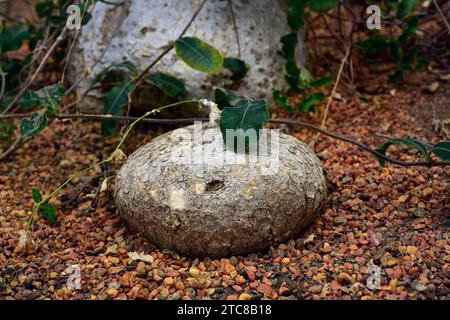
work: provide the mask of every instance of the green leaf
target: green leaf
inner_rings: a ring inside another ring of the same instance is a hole
[[[56,221],[56,209],[52,204],[48,203],[46,203],[39,211],[40,215],[44,217],[52,224],[54,224]]]
[[[303,67],[300,69],[300,73],[299,78],[301,84],[305,86],[308,86],[312,79],[312,76],[310,72],[307,68]]]
[[[283,57],[288,60],[296,61],[295,60],[295,52],[298,41],[296,33],[290,33],[281,37],[280,41],[282,44]]]
[[[127,78],[118,85],[112,88],[112,89],[105,97],[104,103],[103,114],[119,115],[120,116],[124,114],[129,101],[128,96],[133,90],[135,86],[135,81],[133,81],[129,78]],[[119,126],[119,121],[111,119],[102,120],[102,136],[109,136],[113,134]]]
[[[325,98],[324,94],[320,93],[312,93],[312,94],[306,97],[299,103],[298,107],[298,111],[301,112],[305,112],[309,111],[314,108],[317,104],[321,103]]]
[[[139,71],[137,67],[131,62],[127,60],[120,62],[111,64],[111,65],[106,68],[105,68],[97,74],[96,75],[92,81],[92,85],[94,85],[102,81],[102,80],[106,75],[112,71],[117,70],[125,70],[131,72],[131,74],[135,76],[139,74]]]
[[[398,143],[404,144],[404,145],[415,148],[421,152],[426,162],[431,162],[431,158],[428,150],[425,145],[421,142],[420,141],[404,137],[405,138],[393,138],[387,141],[375,150],[385,155],[388,148],[392,145]],[[384,166],[384,162],[385,163],[383,159],[377,157],[378,161],[380,162],[381,166]]]
[[[252,98],[247,97],[240,95],[237,94],[233,91],[221,88],[216,88],[215,91],[215,103],[219,106],[217,107],[221,110],[226,107],[234,107],[239,101],[244,100],[252,100]]]
[[[339,0],[307,0],[307,2],[306,3],[309,8],[314,11],[327,11],[334,8],[338,6],[339,2]]]
[[[32,197],[36,203],[40,203],[42,200],[43,199],[41,194],[39,190],[33,189],[32,190]]]
[[[253,100],[243,99],[238,101],[234,107],[225,107],[222,111],[220,122],[220,126],[225,145],[230,149],[236,152],[238,151],[239,141],[244,141],[246,150],[248,150],[250,143],[249,139],[244,134],[249,130],[254,130],[258,142],[259,140],[259,131],[265,123],[269,122],[269,114],[265,100]],[[234,130],[234,135],[232,140],[228,142],[226,131],[229,129]]]
[[[55,114],[61,105],[64,94],[64,89],[60,82],[55,84],[45,87],[36,92],[39,97],[39,106],[46,109],[46,111],[50,113]]]
[[[398,38],[398,41],[403,44],[416,32],[419,22],[419,21],[418,17],[412,17],[408,22],[407,26],[403,32]]]
[[[297,66],[292,60],[288,60],[286,63],[285,67],[287,75],[288,75],[294,78],[298,79],[298,78],[300,75],[301,71]]]
[[[240,80],[240,79],[244,78],[248,70],[248,68],[244,61],[241,60],[236,58],[228,57],[224,58],[223,67],[227,69],[231,72],[232,72],[232,76],[230,78],[231,80],[236,81]]]
[[[180,80],[168,74],[162,73],[155,73],[148,76],[147,77],[153,84],[164,92],[164,94],[171,98],[183,97],[187,95],[187,92],[183,82]]]
[[[35,136],[45,129],[46,125],[47,127],[48,120],[45,114],[41,113],[33,113],[30,118],[21,119],[20,128],[22,136],[27,137],[33,137]]]
[[[419,2],[416,0],[401,0],[397,8],[397,17],[398,19],[402,19],[404,18],[411,13],[417,4]]]
[[[298,30],[303,26],[304,20],[304,4],[305,6],[304,0],[288,0],[287,5],[287,20],[289,27],[293,29],[294,30]]]
[[[20,106],[23,110],[28,110],[35,106],[39,105],[39,101],[40,99],[38,95],[35,92],[31,91],[27,91],[19,100],[18,102]]]
[[[0,34],[0,52],[3,53],[10,51],[14,51],[20,49],[24,40],[28,38],[29,34],[28,30],[17,27],[9,29],[3,26]]]
[[[395,72],[390,75],[389,74],[388,82],[389,84],[393,84],[397,82],[402,81],[404,78],[403,71],[401,70],[396,70]]]
[[[12,137],[15,130],[15,125],[13,119],[6,119],[4,120],[0,120],[0,140],[4,140],[9,141]]]
[[[433,146],[431,150],[435,155],[442,159],[446,161],[450,161],[450,141],[442,141],[444,142],[440,142]]]
[[[216,48],[204,41],[194,37],[184,37],[177,40],[174,44],[177,56],[193,69],[206,73],[211,74],[221,71],[223,65],[224,59],[220,52]]]
[[[357,45],[364,53],[379,53],[390,48],[389,40],[385,39],[383,36],[379,35],[374,35],[367,39],[358,42]]]
[[[331,76],[324,76],[324,77],[314,80],[309,83],[309,86],[312,87],[316,88],[323,87],[330,85],[332,83],[333,79]]]
[[[285,74],[284,78],[287,83],[292,91],[296,93],[301,93],[304,91],[299,85],[298,77],[294,77],[288,74]]]
[[[292,108],[288,101],[288,98],[284,95],[278,90],[275,90],[273,93],[273,98],[277,105],[279,107],[289,112],[290,113],[292,112]]]

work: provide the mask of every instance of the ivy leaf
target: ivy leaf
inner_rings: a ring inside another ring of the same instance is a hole
[[[357,45],[364,53],[379,53],[390,48],[390,46],[389,41],[382,36],[380,35],[374,35],[367,39],[358,42]]]
[[[292,112],[292,108],[288,101],[288,98],[284,95],[278,90],[275,90],[273,93],[273,98],[277,105],[279,107],[289,112],[290,113]]]
[[[398,143],[404,144],[404,145],[415,148],[421,152],[426,162],[431,162],[431,158],[428,150],[425,145],[421,142],[420,141],[408,138],[404,137],[406,138],[393,138],[387,141],[375,150],[385,155],[388,148],[392,145]],[[385,162],[384,160],[378,157],[377,156],[378,161],[379,161],[381,166],[384,166]]]
[[[56,114],[58,109],[61,105],[64,94],[64,89],[60,82],[56,84],[45,87],[37,92],[37,94],[39,97],[39,106],[45,108],[48,113]]]
[[[40,203],[42,200],[43,199],[41,194],[39,190],[33,189],[32,190],[32,197],[33,199],[36,203]]]
[[[446,161],[450,161],[450,141],[442,141],[444,142],[440,142],[433,146],[431,150],[435,155],[442,159]]]
[[[287,20],[289,27],[293,29],[294,30],[298,30],[303,26],[304,20],[304,0],[288,0],[287,7]]]
[[[187,95],[187,92],[183,82],[180,80],[168,74],[162,73],[155,73],[148,76],[147,77],[153,84],[164,92],[164,94],[171,98],[183,97]]]
[[[129,101],[128,96],[133,90],[135,86],[135,81],[133,81],[129,78],[127,78],[118,85],[112,88],[112,89],[105,97],[103,112],[103,114],[120,115],[124,114]],[[102,135],[109,136],[113,134],[116,130],[118,128],[119,122],[115,120],[111,119],[102,120]]]
[[[411,13],[417,4],[419,2],[416,0],[401,0],[397,8],[397,17],[398,19],[402,19],[404,18]]]
[[[249,130],[254,130],[258,142],[259,140],[259,131],[265,123],[269,122],[269,114],[265,100],[243,99],[238,101],[234,107],[225,107],[222,111],[220,122],[220,126],[225,145],[230,149],[238,152],[239,141],[244,141],[246,150],[248,150],[250,140],[244,134]],[[234,130],[233,140],[228,141],[226,131],[229,129]]]
[[[298,43],[297,34],[295,33],[289,33],[282,37],[281,37],[280,41],[282,44],[283,57],[287,60],[295,61],[295,53],[296,47]]]
[[[236,81],[240,80],[240,79],[244,78],[248,70],[248,68],[244,61],[241,60],[236,58],[228,57],[224,58],[223,67],[227,69],[231,72],[232,72],[232,76],[230,78],[231,80]]]
[[[312,93],[312,94],[308,96],[301,101],[298,106],[298,111],[301,112],[305,112],[309,111],[314,108],[317,104],[321,103],[325,98],[324,94],[320,93]]]
[[[252,98],[247,97],[240,95],[237,94],[233,91],[221,88],[216,88],[215,91],[215,103],[219,106],[217,107],[221,110],[226,107],[234,107],[239,101],[244,100],[252,100]]]
[[[131,62],[127,60],[120,62],[111,64],[111,65],[101,71],[97,74],[96,75],[92,81],[92,85],[94,85],[102,81],[105,76],[109,73],[114,70],[119,70],[123,69],[128,71],[133,75],[135,76],[139,74],[139,71],[137,67]]]
[[[306,3],[309,8],[314,11],[327,11],[332,9],[338,6],[339,2],[339,0],[307,0],[307,2]]]
[[[403,32],[398,38],[398,42],[402,43],[402,44],[406,42],[416,31],[419,23],[419,21],[418,17],[412,17],[408,22],[407,26]]]
[[[46,203],[39,211],[40,215],[44,217],[52,224],[54,224],[56,221],[56,209],[52,204],[48,203]]]
[[[28,110],[35,106],[39,105],[39,101],[40,99],[38,95],[35,92],[31,91],[27,91],[19,100],[18,102],[20,106],[23,110]]]
[[[324,77],[314,80],[309,83],[309,86],[312,87],[316,88],[323,87],[330,85],[332,83],[333,79],[331,76],[324,76]]]
[[[6,28],[3,24],[0,36],[0,52],[3,53],[10,51],[14,51],[20,49],[24,40],[28,38],[29,34],[28,30],[17,27],[10,29]]]
[[[193,69],[206,73],[211,74],[219,72],[222,68],[224,59],[220,52],[214,47],[206,42],[195,37],[182,37],[176,41],[174,45],[177,56]]]
[[[33,137],[35,136],[45,129],[46,125],[47,127],[48,120],[45,114],[41,113],[33,113],[30,118],[21,119],[20,128],[22,136],[27,137]]]

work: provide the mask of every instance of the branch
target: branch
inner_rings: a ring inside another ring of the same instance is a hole
[[[174,41],[172,41],[166,45],[166,49],[151,63],[142,71],[136,79],[136,85],[133,87],[135,88],[142,82],[143,78],[153,66],[157,64],[165,55],[173,49],[174,45]],[[206,0],[203,0],[199,7],[193,15],[188,23],[175,41],[183,37],[198,15],[206,2]]]
[[[450,33],[450,25],[443,13],[438,4],[436,0],[433,0],[434,5],[436,8],[441,18],[445,25],[448,30],[448,33]]]
[[[42,60],[40,64],[31,78],[28,82],[15,97],[11,103],[9,105],[1,114],[5,114],[9,112],[10,110],[19,100],[28,89],[35,80],[39,74],[45,66],[49,57],[59,44],[64,38],[66,33],[68,29],[67,24],[63,29],[60,34],[45,55]]]

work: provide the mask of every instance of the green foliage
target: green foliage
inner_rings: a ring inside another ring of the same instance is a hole
[[[0,53],[5,53],[5,52],[18,50],[22,45],[24,40],[29,37],[29,33],[27,29],[19,28],[21,27],[7,28],[3,22],[0,33]]]
[[[22,136],[27,137],[33,137],[40,133],[41,132],[46,128],[48,121],[48,120],[45,114],[41,112],[37,113],[33,113],[29,118],[23,118],[20,124],[20,128]]]
[[[171,98],[181,98],[186,96],[187,92],[183,82],[180,80],[168,74],[164,73],[154,73],[146,77],[146,79],[150,80],[155,86],[162,90],[164,94]]]
[[[220,88],[216,88],[214,93],[215,97],[215,103],[219,106],[217,107],[221,110],[226,107],[234,107],[239,101],[244,100],[252,100],[252,98],[236,94],[234,91],[226,89]]]
[[[41,202],[43,201],[43,198],[39,190],[33,189],[32,192],[32,197],[36,204],[40,205],[39,212],[40,215],[47,219],[47,221],[53,224],[56,222],[56,209],[52,204],[48,203],[42,204],[41,206]]]
[[[420,151],[424,157],[424,161],[429,162],[431,162],[431,159],[430,154],[428,150],[425,145],[421,142],[416,140],[404,137],[405,138],[393,138],[387,141],[379,147],[376,150],[382,154],[385,155],[388,148],[392,145],[398,143],[404,144],[406,146],[412,147]],[[383,159],[379,158],[377,158],[381,165],[383,167],[385,163]]]
[[[450,161],[450,141],[442,141],[444,142],[440,142],[433,146],[431,150],[435,155],[442,159],[446,161]]]
[[[107,67],[101,71],[94,77],[92,81],[92,85],[94,85],[101,82],[106,76],[112,72],[117,71],[124,71],[129,74],[136,76],[140,73],[137,67],[131,62],[127,60],[124,61],[116,63],[114,63]]]
[[[307,0],[305,4],[309,7],[308,8],[314,11],[328,11],[338,6],[339,2],[339,0]]]
[[[223,68],[224,59],[220,52],[216,48],[204,41],[194,37],[184,37],[177,40],[174,44],[177,56],[193,69],[206,73],[211,74],[219,72]]]
[[[397,18],[399,19],[403,19],[409,15],[413,10],[417,4],[418,2],[418,0],[401,0],[398,5],[397,8]]]
[[[230,57],[226,57],[225,59],[224,57],[223,67],[229,70],[232,74],[230,78],[231,80],[236,81],[240,80],[245,77],[246,74],[248,70],[248,68],[244,61],[243,61],[239,59]]]
[[[13,135],[15,128],[15,127],[13,119],[6,119],[4,120],[0,120],[0,140],[9,141],[10,141]]]
[[[290,113],[292,112],[292,108],[288,101],[288,98],[284,95],[279,90],[275,90],[273,93],[273,98],[277,105],[279,107]]]
[[[304,22],[304,11],[305,1],[303,0],[288,0],[287,5],[287,21],[290,28],[294,30],[298,30],[303,26]]]
[[[128,77],[118,85],[113,88],[105,97],[104,101],[103,114],[108,114],[120,116],[125,114],[127,107],[129,103],[129,96],[135,88],[136,83],[137,82]],[[119,126],[119,121],[111,119],[102,120],[102,136],[110,136],[116,131]]]
[[[220,99],[215,101],[217,104],[221,104],[223,107],[220,120],[220,126],[225,145],[232,150],[237,152],[238,142],[239,140],[244,141],[246,150],[250,147],[248,137],[245,136],[245,132],[250,129],[255,130],[257,141],[259,141],[259,131],[269,120],[269,113],[265,100],[257,100],[252,98],[242,97],[238,98],[239,96],[227,90],[222,90],[219,95]],[[235,134],[232,141],[228,141],[226,133],[228,129],[233,129]],[[228,93],[232,93],[231,97],[229,97]]]
[[[316,92],[309,95],[302,99],[303,100],[299,103],[298,110],[300,112],[304,112],[315,111],[315,106],[321,103],[325,98],[324,94]]]

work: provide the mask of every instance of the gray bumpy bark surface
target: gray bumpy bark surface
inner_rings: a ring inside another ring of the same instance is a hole
[[[216,121],[202,124],[203,140],[197,138],[192,140],[185,138],[194,134],[195,125],[175,130],[159,136],[133,153],[121,168],[116,178],[115,200],[119,211],[125,220],[137,230],[143,232],[150,241],[161,247],[171,249],[185,255],[198,257],[207,256],[217,257],[242,254],[264,250],[268,247],[295,237],[310,224],[326,198],[326,182],[321,162],[306,145],[290,135],[280,133],[279,148],[279,165],[277,174],[261,174],[261,166],[253,163],[213,165],[218,148],[230,152],[225,148],[219,128]],[[192,159],[197,160],[203,157],[203,163],[195,164],[182,164],[171,161],[173,154],[181,154],[180,150],[186,147],[202,147],[193,153]]]
[[[142,70],[153,61],[167,46],[170,41],[175,41],[201,4],[201,0],[168,1],[164,0],[124,0],[124,7],[97,2],[92,13],[92,19],[83,28],[72,53],[68,72],[69,80],[76,81],[99,57],[103,57],[86,80],[82,81],[76,93],[80,96],[90,88],[93,77],[100,71],[111,64],[125,59],[133,62]],[[283,77],[284,61],[280,53],[281,48],[280,37],[290,32],[286,22],[285,6],[284,1],[264,0],[253,1],[243,0],[232,0],[241,49],[241,58],[250,68],[246,77],[237,84],[230,81],[226,71],[213,75],[207,75],[192,69],[176,57],[173,49],[151,71],[165,72],[183,80],[192,97],[197,98],[212,97],[214,86],[224,87],[228,86],[255,97],[271,98],[272,90],[285,88]],[[238,57],[238,47],[228,1],[209,0],[205,5],[187,32],[185,36],[195,36],[210,43],[220,50],[225,57]],[[154,107],[166,103],[155,88],[145,88],[139,92],[133,101],[141,107]],[[103,93],[97,90],[89,91],[86,98],[80,107],[83,112],[101,112]],[[298,62],[302,63],[304,58],[302,41],[299,34]]]

